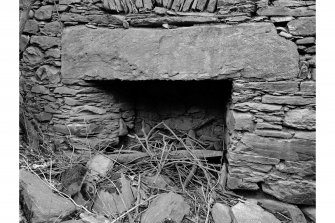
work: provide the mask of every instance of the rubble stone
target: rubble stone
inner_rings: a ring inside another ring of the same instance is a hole
[[[20,170],[20,187],[22,188],[21,195],[21,200],[23,204],[24,208],[25,216],[29,216],[29,221],[33,223],[37,223],[52,222],[63,218],[68,216],[76,210],[75,205],[69,200],[53,193],[51,189],[43,181],[33,174],[24,170]]]
[[[53,6],[51,5],[44,5],[46,6],[42,6],[37,10],[36,10],[34,15],[36,19],[41,20],[50,20],[52,16]]]
[[[316,22],[315,17],[307,17],[305,18],[300,18],[289,22],[287,25],[290,33],[294,35],[303,36],[312,36],[316,34]]]

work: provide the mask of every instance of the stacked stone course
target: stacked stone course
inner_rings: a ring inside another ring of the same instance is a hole
[[[69,144],[79,150],[118,144],[119,138],[120,119],[124,120],[129,129],[134,127],[134,108],[129,99],[111,89],[99,87],[87,77],[73,78],[66,78],[63,73],[63,63],[72,63],[64,53],[62,38],[66,29],[98,30],[102,29],[129,30],[130,36],[135,27],[146,27],[153,29],[176,28],[176,32],[183,26],[212,26],[224,24],[235,26],[240,24],[253,25],[255,30],[264,28],[263,24],[271,23],[284,43],[292,45],[290,52],[282,51],[282,55],[296,61],[296,65],[279,74],[275,72],[284,69],[284,64],[273,68],[273,72],[261,77],[256,73],[230,73],[226,79],[233,80],[232,98],[226,119],[226,131],[229,137],[227,157],[229,174],[227,185],[230,189],[262,190],[286,202],[297,204],[315,204],[315,82],[316,78],[315,39],[315,1],[281,0],[270,1],[264,0],[169,0],[56,0],[35,1],[30,11],[20,40],[20,91],[29,120],[37,120],[39,128],[57,149],[69,149]]]

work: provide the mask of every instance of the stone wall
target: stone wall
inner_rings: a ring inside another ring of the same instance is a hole
[[[190,0],[161,1],[139,0],[45,0],[35,2],[30,10],[20,41],[20,91],[28,119],[37,121],[36,129],[44,134],[44,139],[57,149],[68,149],[87,150],[87,148],[117,145],[119,141],[120,123],[125,122],[128,128],[134,128],[134,109],[130,96],[117,89],[96,81],[113,80],[182,80],[227,79],[233,81],[232,98],[226,120],[229,136],[227,157],[229,174],[227,185],[230,189],[262,190],[284,201],[297,204],[313,204],[315,200],[315,11],[315,1],[268,0]]]

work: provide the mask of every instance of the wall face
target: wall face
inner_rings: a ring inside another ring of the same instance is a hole
[[[38,128],[56,149],[65,150],[74,148],[81,152],[92,147],[102,147],[119,144],[120,123],[124,122],[129,129],[135,128],[136,123],[133,97],[113,85],[101,84],[105,80],[147,80],[151,79],[180,80],[228,79],[233,83],[230,108],[225,118],[229,137],[227,156],[229,173],[227,185],[230,189],[262,190],[286,202],[298,204],[315,204],[315,1],[293,1],[289,0],[261,1],[236,0],[232,1],[177,1],[163,8],[157,8],[167,3],[159,1],[136,1],[139,5],[113,6],[99,0],[56,0],[35,1],[26,23],[20,41],[20,91],[28,120],[37,120]],[[147,116],[148,112],[139,110],[139,116]]]

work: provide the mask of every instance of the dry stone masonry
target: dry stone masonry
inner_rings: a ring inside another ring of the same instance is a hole
[[[225,97],[215,96],[221,115],[214,115],[222,127],[216,132],[224,142],[228,169],[227,189],[260,190],[284,202],[299,205],[315,205],[315,114],[316,110],[315,95],[316,66],[315,51],[315,0],[110,0],[38,0],[33,3],[29,11],[25,13],[27,1],[22,0],[21,9],[25,23],[20,40],[20,92],[26,115],[35,125],[35,130],[43,135],[55,150],[74,150],[83,153],[91,148],[102,148],[118,145],[124,135],[141,127],[141,120],[169,119],[168,110],[162,111],[161,116],[155,116],[156,110],[147,111],[137,103],[141,90],[141,83],[153,81],[195,82],[212,81],[222,84]],[[208,111],[199,109],[195,111],[187,107],[179,120],[196,120]],[[198,131],[195,137],[200,137],[204,132]],[[232,212],[239,212],[237,206]]]

